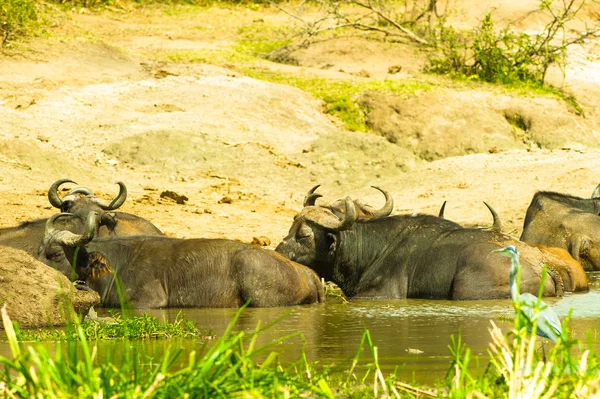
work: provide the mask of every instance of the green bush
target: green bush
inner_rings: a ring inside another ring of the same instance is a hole
[[[35,2],[31,0],[0,0],[0,41],[3,42],[8,39],[25,34],[38,23],[38,16]]]
[[[541,0],[539,7],[541,12],[550,16],[550,20],[542,30],[536,34],[517,32],[508,27],[497,29],[490,13],[486,15],[480,26],[470,31],[460,31],[446,24],[443,18],[432,32],[435,49],[429,59],[428,70],[433,73],[444,74],[473,78],[487,82],[505,84],[523,83],[544,86],[548,68],[555,63],[563,72],[566,64],[566,50],[570,45],[583,42],[586,37],[597,34],[597,28],[573,34],[567,39],[565,25],[575,18],[585,1],[578,5],[572,0],[564,2],[559,6],[554,6],[553,0]]]

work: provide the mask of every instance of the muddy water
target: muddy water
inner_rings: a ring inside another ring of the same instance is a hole
[[[295,337],[274,347],[282,356],[283,361],[297,361],[304,347],[309,361],[319,361],[323,364],[341,364],[349,367],[350,359],[356,354],[363,332],[368,329],[379,352],[381,367],[388,373],[397,368],[402,379],[409,382],[415,381],[422,384],[432,383],[444,376],[451,361],[449,348],[451,335],[460,335],[475,356],[481,356],[483,368],[487,363],[487,350],[490,340],[488,328],[492,319],[506,332],[511,328],[512,306],[510,300],[484,301],[381,300],[377,301],[351,301],[346,304],[336,303],[288,308],[245,309],[239,318],[236,329],[250,332],[254,330],[259,322],[264,325],[287,315],[261,334],[258,343],[267,343],[274,339],[298,332],[302,333],[303,339]],[[588,333],[592,334],[596,351],[600,351],[600,273],[591,273],[592,290],[588,293],[567,295],[562,298],[546,300],[562,320],[572,311],[571,328],[574,336],[585,341]],[[185,316],[218,335],[222,334],[236,310],[232,309],[182,309]],[[170,342],[154,341],[140,345],[140,349],[152,356],[158,356]],[[180,309],[148,310],[151,315],[173,321]],[[105,342],[100,345],[99,352],[118,352],[119,342]],[[198,348],[199,344],[191,341],[176,341],[188,351]],[[8,355],[8,347],[5,342],[0,342],[0,355]],[[371,359],[367,349],[362,354],[366,362]]]

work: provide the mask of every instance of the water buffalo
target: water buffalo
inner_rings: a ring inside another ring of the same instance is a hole
[[[550,247],[542,245],[534,245],[540,251],[543,261],[547,265],[549,270],[557,276],[562,286],[562,291],[573,292],[589,291],[589,285],[587,276],[581,264],[577,261],[566,251],[560,248]],[[501,232],[501,222],[499,216],[491,206],[484,202],[492,214],[493,218],[493,226],[485,229],[499,233]],[[437,217],[443,218],[446,202],[445,200]]]
[[[54,266],[69,277],[73,268],[79,279],[84,279],[87,286],[100,294],[102,305],[106,307],[120,307],[116,278],[120,281],[127,298],[135,308],[174,307],[238,307],[248,301],[254,307],[286,306],[321,302],[323,298],[323,288],[319,277],[315,272],[272,251],[235,241],[222,239],[179,239],[161,236],[142,236],[116,237],[91,240],[95,236],[97,212],[90,212],[84,234],[77,234],[55,228],[54,222],[61,218],[73,218],[71,214],[62,213],[54,215],[48,220],[42,248],[39,259]],[[77,247],[76,264],[71,264]]]
[[[376,209],[360,200],[354,200],[355,207],[357,208],[359,218],[376,218],[389,216],[393,210],[394,205],[392,196],[386,191],[376,186],[371,186],[382,193],[385,198],[385,205],[380,209]],[[345,211],[345,200],[339,199],[328,205],[321,205],[321,207],[329,210],[339,217],[343,215]],[[304,206],[315,206],[315,201],[323,195],[314,192],[320,187],[320,185],[316,185],[307,192],[303,202]]]
[[[306,206],[295,217],[289,233],[277,247],[276,251],[295,261],[310,267],[323,277],[336,283],[348,297],[380,298],[488,299],[509,298],[509,279],[510,259],[496,256],[490,251],[509,245],[515,245],[521,253],[522,272],[521,291],[537,294],[543,268],[543,258],[538,250],[494,231],[464,228],[454,222],[429,215],[399,215],[382,218],[359,219],[355,204],[350,198],[346,198],[344,216],[340,218],[329,210],[315,206]],[[546,278],[543,290],[544,296],[554,296],[562,294],[561,278],[550,272],[551,278]]]
[[[85,221],[90,211],[96,211],[102,216],[98,234],[99,237],[120,236],[141,234],[146,235],[164,235],[159,229],[147,220],[131,214],[122,212],[111,212],[123,204],[127,195],[127,189],[122,182],[117,183],[120,189],[119,194],[112,201],[106,201],[96,197],[90,189],[82,187],[75,188],[62,198],[58,197],[58,190],[63,183],[75,183],[68,179],[61,179],[52,184],[48,192],[48,198],[51,205],[59,209],[73,213],[78,217],[57,221],[57,224],[62,224],[61,229],[79,233],[83,232]],[[39,219],[33,221],[25,222],[18,226],[0,229],[0,245],[2,245],[24,250],[35,257],[43,238],[47,219]]]
[[[594,191],[591,198],[584,198],[552,192],[536,192],[527,210],[521,240],[534,245],[542,245],[561,248],[568,251],[574,259],[578,261],[586,271],[600,270],[600,184]]]

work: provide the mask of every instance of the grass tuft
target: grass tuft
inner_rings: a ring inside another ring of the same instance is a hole
[[[121,318],[121,317],[110,318],[106,321],[86,320],[79,326],[87,340],[133,339],[139,340],[152,339],[169,339],[177,337],[184,338],[196,338],[206,336],[200,332],[193,322],[184,318],[180,312],[174,322],[161,322],[156,318],[144,313],[142,316]],[[77,324],[70,324],[64,329],[32,329],[24,330],[16,329],[16,336],[19,341],[76,341],[80,339]]]

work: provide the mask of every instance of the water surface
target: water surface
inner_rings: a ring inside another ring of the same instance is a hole
[[[306,353],[309,361],[318,361],[323,364],[340,364],[350,366],[350,359],[356,354],[363,332],[368,329],[378,349],[382,369],[388,373],[397,368],[402,379],[409,382],[415,381],[422,384],[432,383],[444,376],[451,361],[450,351],[451,337],[460,335],[474,355],[481,357],[482,369],[487,363],[487,350],[491,341],[488,330],[491,319],[504,331],[508,331],[512,326],[513,309],[510,300],[476,301],[407,300],[353,300],[346,304],[338,303],[280,308],[249,308],[242,311],[235,330],[252,332],[260,321],[262,326],[287,315],[261,334],[258,343],[264,344],[272,340],[298,332],[302,333],[303,338],[295,337],[284,343],[278,344],[273,348],[281,353],[281,359],[286,362],[298,360],[303,349]],[[600,285],[600,273],[589,273],[592,290],[587,293],[566,295],[558,299],[549,298],[545,299],[562,320],[571,312],[570,326],[575,337],[586,341],[588,332],[592,334],[596,351],[600,350]],[[151,315],[173,321],[180,311],[189,319],[197,323],[201,328],[210,330],[218,336],[223,333],[237,309],[156,309],[145,311]],[[158,357],[168,345],[182,346],[186,352],[199,348],[202,343],[178,340],[173,342],[167,341],[154,341],[137,344],[142,352]],[[119,352],[120,341],[110,341],[99,344],[99,355]],[[8,356],[10,352],[6,342],[0,342],[0,355]],[[371,358],[367,350],[362,354],[366,362]]]

